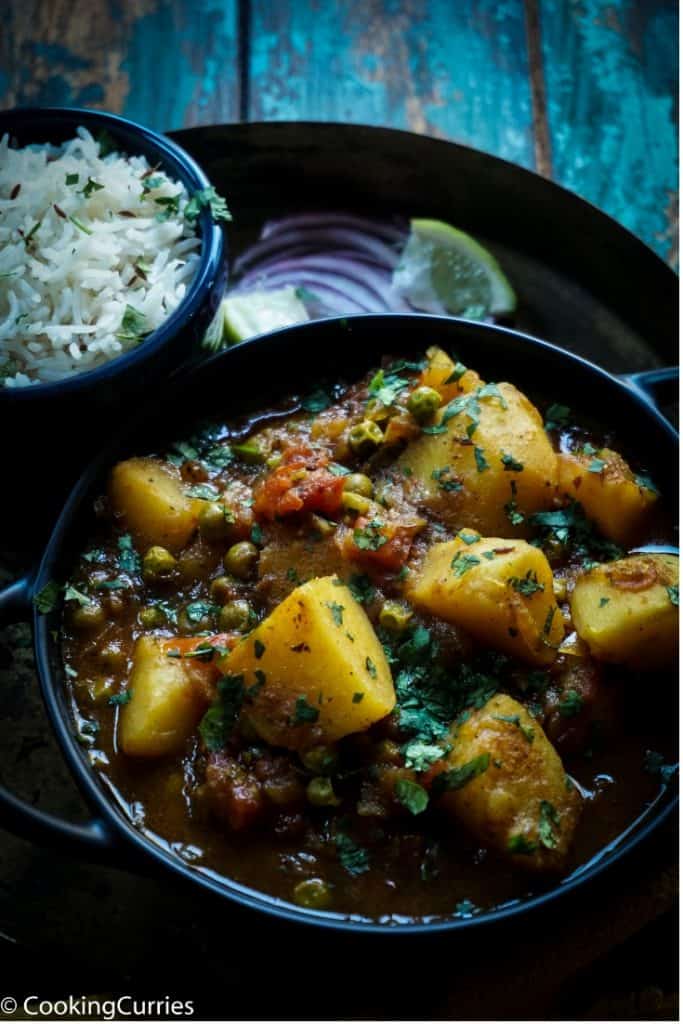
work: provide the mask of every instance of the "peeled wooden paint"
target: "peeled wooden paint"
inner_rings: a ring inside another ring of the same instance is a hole
[[[122,518],[126,529],[130,530],[139,546],[160,545],[176,553],[186,545],[195,530],[202,502],[187,496],[186,487],[177,468],[152,458],[142,457],[119,462],[112,471],[109,486],[109,496],[114,513]]]
[[[564,638],[563,619],[554,597],[552,571],[543,551],[521,540],[492,537],[476,539],[477,533],[464,529],[455,540],[434,545],[429,549],[422,565],[411,573],[406,597],[417,607],[464,629],[483,644],[535,665],[545,665],[555,660],[557,647]]]
[[[452,773],[467,774],[466,765],[479,765],[479,771],[458,788],[447,788],[437,803],[460,821],[485,845],[497,850],[519,865],[533,871],[559,870],[566,858],[581,809],[581,797],[567,776],[560,758],[538,723],[519,702],[506,695],[497,694],[480,709],[471,711],[468,718],[455,730],[450,755],[438,767]],[[432,792],[438,794],[439,773],[432,776]],[[449,776],[457,782],[458,774]]]
[[[678,648],[678,604],[679,561],[676,556],[661,554],[632,556],[596,567],[578,577],[570,601],[572,620],[577,633],[596,659],[623,665],[632,669],[657,670],[674,666]]]
[[[578,453],[559,453],[558,458],[558,490],[561,496],[567,495],[581,504],[588,518],[595,522],[605,537],[620,545],[627,547],[637,542],[645,532],[652,510],[658,499],[657,493],[639,483],[625,460],[617,453],[609,449],[601,449],[592,456]]]
[[[268,743],[297,750],[323,743],[332,743],[351,733],[363,731],[390,712],[395,704],[395,694],[390,670],[382,647],[366,614],[346,586],[333,576],[313,580],[298,587],[228,655],[220,660],[220,667],[225,674],[242,675],[248,697],[243,710],[260,736]]]
[[[118,743],[124,754],[140,757],[158,757],[181,752],[187,740],[196,728],[208,704],[208,698],[203,677],[210,669],[198,662],[168,655],[175,643],[159,637],[143,636],[137,640],[133,654],[133,666],[128,685],[130,700],[121,707],[118,724]]]
[[[512,510],[525,514],[551,507],[555,497],[557,482],[557,458],[544,429],[540,414],[528,399],[510,383],[502,383],[497,386],[499,394],[479,395],[479,389],[469,393],[477,403],[475,424],[466,409],[446,421],[444,433],[427,433],[409,444],[396,463],[402,474],[406,496],[415,504],[424,506],[437,515],[453,530],[470,527],[485,535],[520,535],[524,533],[524,524],[513,525]],[[442,409],[435,424],[438,429],[444,413]]]

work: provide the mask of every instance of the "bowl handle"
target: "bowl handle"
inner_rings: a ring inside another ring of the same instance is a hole
[[[0,827],[32,842],[72,854],[76,853],[89,860],[109,860],[123,867],[120,849],[115,842],[113,835],[102,821],[95,819],[85,824],[72,823],[37,808],[16,796],[0,784]],[[28,573],[0,590],[0,626],[27,620],[30,614],[32,595],[32,573]]]
[[[667,416],[664,408],[674,404],[678,396],[679,368],[675,366],[671,366],[629,374],[620,375],[622,382],[635,391],[650,405]]]

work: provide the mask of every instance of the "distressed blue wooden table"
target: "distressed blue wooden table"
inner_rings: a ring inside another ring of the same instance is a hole
[[[676,261],[677,214],[676,183],[677,6],[674,0],[364,0],[48,0],[8,0],[0,43],[0,104],[59,104],[103,107],[164,130],[222,121],[286,119],[341,120],[405,128],[459,141],[537,170],[583,195],[630,228],[672,264]]]
[[[164,130],[236,120],[331,120],[386,125],[456,140],[536,170],[583,195],[622,222],[672,265],[677,261],[676,3],[672,0],[300,0],[5,0],[0,38],[0,104],[96,105]],[[416,958],[387,985],[362,986],[354,1003],[354,978],[366,974],[358,948],[331,950],[331,944],[287,936],[287,956],[274,925],[259,930],[256,956],[249,922],[202,904],[164,882],[83,865],[3,835],[0,845],[0,937],[37,951],[43,990],[185,994],[196,999],[215,989],[219,996],[201,1005],[208,1014],[242,1016],[353,1016],[513,1017],[592,1016],[590,967],[619,942],[669,914],[675,888],[674,851],[665,844],[660,858],[630,865],[640,881],[603,900],[586,900],[571,922],[535,936],[533,928],[516,935],[497,959],[492,947],[448,950],[422,964]],[[42,806],[76,817],[83,811],[46,725],[36,688],[26,627],[11,627],[0,639],[0,746],[7,783]],[[7,991],[33,985],[34,953],[11,956],[12,945],[0,945]],[[651,1001],[598,1007],[608,1017],[676,1016],[671,1006]],[[316,978],[334,978],[340,964],[348,968],[330,1006],[310,1003]],[[643,939],[632,983],[622,959],[615,971],[628,991],[649,981],[640,968],[650,939]],[[496,962],[497,985],[491,985],[490,963]]]

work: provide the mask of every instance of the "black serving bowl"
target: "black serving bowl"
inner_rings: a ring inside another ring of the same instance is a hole
[[[414,354],[432,343],[440,345],[476,367],[485,378],[512,380],[525,391],[541,393],[601,420],[617,433],[627,454],[646,461],[668,504],[676,502],[678,434],[656,408],[647,374],[621,380],[581,358],[536,339],[503,328],[431,316],[366,315],[300,324],[244,343],[215,356],[164,385],[160,397],[129,421],[116,442],[94,460],[68,497],[38,567],[0,594],[0,622],[29,616],[33,596],[50,581],[67,579],[92,523],[92,500],[103,488],[108,468],[121,457],[148,452],[198,418],[254,411],[292,392],[300,392],[325,378],[343,377],[350,380],[370,367],[383,354]],[[66,689],[58,637],[60,610],[42,615],[33,607],[34,646],[43,698],[62,753],[93,815],[89,825],[72,825],[22,802],[4,789],[0,789],[0,811],[3,825],[37,842],[58,846],[74,855],[99,859],[145,871],[165,872],[210,892],[215,900],[226,900],[292,921],[351,931],[377,933],[427,933],[459,929],[479,929],[554,902],[612,868],[666,819],[678,801],[672,788],[664,788],[631,826],[599,855],[543,892],[467,919],[440,919],[402,923],[379,922],[300,908],[185,862],[164,840],[134,826],[100,780],[77,738]],[[666,372],[653,370],[657,380]]]
[[[63,476],[76,463],[71,454],[78,448],[78,457],[94,451],[101,440],[111,434],[113,411],[130,406],[166,378],[167,374],[195,353],[220,303],[226,284],[224,231],[212,219],[209,209],[203,208],[197,221],[201,245],[198,269],[180,305],[140,345],[102,365],[57,382],[41,383],[19,388],[0,388],[0,429],[4,438],[12,437],[14,463],[20,475],[22,464],[39,456],[51,484],[64,495]],[[74,136],[81,125],[95,136],[105,132],[116,148],[127,154],[145,156],[151,166],[159,166],[191,194],[210,185],[208,178],[190,155],[171,139],[122,117],[100,111],[74,108],[18,108],[0,113],[0,136],[7,134],[19,147],[33,143],[59,144]],[[26,529],[25,521],[18,527]]]

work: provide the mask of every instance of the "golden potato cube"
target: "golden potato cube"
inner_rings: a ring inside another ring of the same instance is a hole
[[[444,402],[448,402],[459,395],[472,391],[484,383],[474,369],[466,369],[460,375],[456,370],[456,363],[440,348],[433,346],[427,350],[428,364],[422,372],[419,382],[421,386],[428,386],[439,392]]]
[[[578,577],[569,602],[575,630],[596,659],[621,664],[633,669],[652,670],[673,667],[678,649],[678,586],[679,574],[678,557],[664,554],[644,554],[632,556],[596,567]]]
[[[119,463],[113,469],[110,480],[109,493],[114,512],[123,518],[126,527],[141,545],[161,545],[176,553],[185,546],[195,529],[201,502],[188,497],[179,472],[175,467],[151,458],[130,458]]]
[[[519,535],[524,533],[523,523],[516,521],[516,514],[524,514],[551,507],[555,495],[557,480],[557,458],[545,432],[540,414],[524,395],[511,384],[503,383],[496,386],[486,385],[454,401],[465,408],[450,416],[448,405],[441,412],[437,427],[446,426],[445,432],[424,434],[408,445],[397,463],[403,474],[405,492],[410,500],[427,508],[442,519],[454,531],[466,525],[485,535]]]
[[[624,459],[617,452],[604,448],[591,455],[572,453],[562,453],[558,455],[558,493],[567,495],[581,503],[588,518],[596,523],[605,537],[625,547],[633,545],[642,537],[653,507],[658,498],[657,493],[639,482]]]
[[[121,707],[118,725],[118,740],[120,748],[127,755],[143,757],[157,757],[177,753],[182,750],[187,739],[195,729],[207,705],[206,692],[199,685],[191,662],[168,656],[169,642],[159,637],[143,636],[137,640],[133,654],[133,666],[128,685],[130,700]]]
[[[499,538],[479,538],[473,531],[463,530],[455,540],[434,545],[428,551],[422,567],[411,574],[408,598],[416,606],[463,628],[482,643],[532,664],[546,664],[555,660],[557,647],[564,638],[563,620],[554,596],[552,572],[544,553],[524,541]]]
[[[245,712],[259,735],[271,744],[297,750],[322,743],[334,742],[351,733],[362,731],[389,713],[395,705],[395,695],[391,673],[382,647],[366,614],[346,586],[333,576],[313,580],[300,586],[281,602],[270,615],[228,654],[220,660],[223,673],[243,676],[247,694]]]
[[[490,699],[482,709],[472,711],[466,721],[456,728],[447,760],[439,764],[445,768],[445,774],[432,776],[432,792],[440,801],[440,805],[460,821],[484,844],[500,851],[519,865],[536,871],[560,868],[567,854],[581,809],[581,795],[567,777],[560,758],[538,723],[518,701],[499,693]]]

